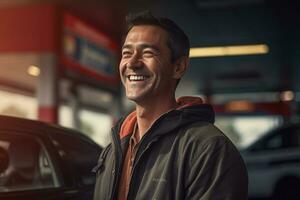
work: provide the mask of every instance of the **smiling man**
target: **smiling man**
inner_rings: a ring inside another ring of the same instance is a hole
[[[185,33],[171,20],[164,18],[156,18],[147,12],[127,17],[128,31],[122,49],[122,56],[119,68],[121,80],[125,88],[126,96],[136,104],[135,111],[120,121],[112,130],[112,143],[105,148],[101,154],[98,164],[93,171],[97,172],[94,200],[131,200],[135,199],[144,200],[179,200],[183,199],[218,200],[247,200],[247,173],[243,162],[238,152],[228,138],[213,125],[214,119],[214,113],[211,106],[203,103],[200,98],[188,97],[175,98],[175,91],[178,84],[187,69],[189,61],[189,40]]]

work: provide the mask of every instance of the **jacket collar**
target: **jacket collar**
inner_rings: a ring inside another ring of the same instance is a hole
[[[137,121],[137,118],[136,111],[134,111],[128,115],[123,122],[119,133],[121,139],[132,133],[135,125]],[[182,97],[181,97],[176,100],[177,104],[176,108],[173,110],[180,110],[189,107],[203,104],[203,100],[201,98],[197,97],[188,96],[184,96]]]

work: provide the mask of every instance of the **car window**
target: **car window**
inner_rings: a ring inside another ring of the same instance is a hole
[[[263,144],[263,149],[282,149],[291,148],[300,147],[300,130],[298,129],[293,127],[292,129],[291,127],[289,128],[281,129],[274,134],[270,137],[265,140]]]
[[[56,180],[52,165],[50,161],[47,153],[45,148],[39,140],[33,137],[20,134],[11,134],[1,133],[0,140],[0,148],[6,151],[8,156],[8,163],[5,169],[1,170],[0,177],[0,192],[6,192],[26,190],[46,188],[57,187],[59,186]]]
[[[79,177],[84,185],[94,184],[95,180],[95,176],[92,172],[93,167],[97,164],[97,162],[101,149],[93,143],[90,142],[80,137],[76,137],[76,133],[72,134],[55,134],[51,134],[52,141],[58,151],[60,156],[69,163],[72,169]]]
[[[291,134],[287,135],[287,146],[290,147],[300,147],[300,128],[295,128],[289,133]]]
[[[275,135],[272,137],[268,139],[270,140],[266,140],[265,144],[264,145],[264,149],[279,149],[284,147],[283,140],[283,139],[282,135]]]

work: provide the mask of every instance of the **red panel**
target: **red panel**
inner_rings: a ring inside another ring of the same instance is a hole
[[[278,102],[274,103],[261,103],[256,106],[257,108],[257,110],[264,110],[269,112],[273,114],[280,114],[284,116],[290,116],[292,114],[291,105],[289,102]]]
[[[105,48],[110,50],[115,53],[116,53],[118,49],[118,45],[108,36],[91,25],[84,21],[83,21],[67,12],[65,12],[63,17],[64,19],[64,26],[73,32],[96,43]]]
[[[57,107],[39,107],[38,112],[38,119],[45,122],[52,123],[58,123],[58,111]]]
[[[108,85],[117,86],[119,85],[120,81],[119,76],[109,76],[103,75],[94,71],[90,70],[87,68],[72,60],[68,58],[64,57],[61,58],[61,63],[66,67],[71,69],[74,70],[80,74],[85,75],[88,77],[92,78]]]
[[[35,51],[39,52],[43,51],[48,52],[52,52],[58,49],[57,36],[55,32],[55,21],[56,23],[55,14],[55,5],[25,5],[27,6],[8,7],[4,8],[0,8],[0,52],[4,52]]]
[[[251,114],[262,114],[262,113],[266,114],[275,115],[290,116],[292,112],[291,110],[291,106],[289,102],[270,102],[268,103],[253,103],[253,109],[251,112],[247,111],[243,112],[244,111],[237,112],[233,112],[229,110],[226,109],[226,104],[224,105],[215,105],[213,106],[216,113],[223,114],[244,114],[242,113]]]

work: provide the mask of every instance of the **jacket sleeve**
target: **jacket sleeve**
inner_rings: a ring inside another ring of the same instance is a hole
[[[203,144],[197,144],[197,141],[192,145],[190,154],[187,160],[185,190],[185,199],[190,200],[248,200],[248,175],[243,161],[239,153],[231,142],[224,136],[216,136],[210,138]]]

